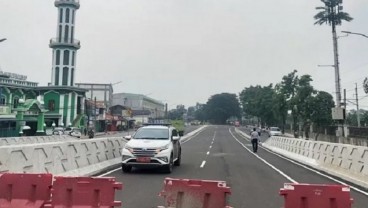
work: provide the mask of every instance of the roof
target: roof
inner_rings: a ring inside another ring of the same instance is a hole
[[[86,100],[86,102],[87,104],[92,106],[96,106],[96,108],[104,108],[104,109],[106,108],[105,103],[104,101],[98,101],[90,100]]]
[[[67,86],[41,86],[39,87],[34,87],[34,89],[41,90],[67,90],[81,92],[86,92],[89,90],[87,89],[77,87]]]
[[[156,129],[167,129],[171,128],[171,126],[167,126],[155,125],[147,125],[149,126],[144,126],[140,128]]]
[[[38,108],[39,111],[43,112],[47,112],[47,111],[39,101],[35,99],[26,99],[24,103],[20,103],[20,104],[16,110],[19,111],[27,111],[31,109],[34,105]]]

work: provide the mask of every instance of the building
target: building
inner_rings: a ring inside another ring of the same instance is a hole
[[[52,69],[51,82],[48,86],[38,86],[38,82],[32,82],[28,81],[26,76],[12,73],[0,72],[0,136],[13,136],[25,133],[28,135],[45,135],[45,128],[60,126],[74,126],[79,127],[85,124],[84,118],[85,95],[88,90],[76,87],[74,82],[76,70],[76,53],[80,46],[80,42],[74,38],[75,22],[76,10],[80,8],[79,0],[56,0],[55,5],[58,9],[57,32],[56,38],[50,40],[49,47],[53,49]],[[23,132],[26,128],[28,132]]]
[[[80,41],[74,38],[76,12],[80,7],[79,0],[56,0],[55,5],[58,9],[57,32],[56,37],[51,39],[49,46],[53,50],[52,71],[51,82],[50,86],[42,88],[45,96],[44,99],[45,104],[48,108],[49,112],[60,115],[58,121],[58,125],[65,126],[69,125],[76,126],[83,125],[84,103],[86,90],[75,86],[76,60],[77,50],[81,48]]]
[[[132,110],[132,119],[133,119],[138,123],[145,123],[151,121],[149,120],[162,119],[165,117],[165,104],[162,102],[141,94],[123,93],[115,93],[117,94],[113,94],[113,106],[119,105],[124,106]]]
[[[86,83],[76,83],[75,86],[81,88],[88,90],[88,91],[86,94],[86,99],[92,100],[92,101],[96,98],[97,101],[103,101],[105,106],[107,109],[112,106],[113,92],[113,85],[111,84],[106,84]]]

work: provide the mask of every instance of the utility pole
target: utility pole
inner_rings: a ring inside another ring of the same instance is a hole
[[[94,99],[94,128],[96,133],[97,116],[97,110],[96,112],[97,106],[97,101],[95,96]]]
[[[345,112],[347,107],[346,93],[346,89],[344,89],[344,104]]]
[[[357,119],[358,127],[361,127],[360,120],[359,104],[358,91],[357,82],[356,84],[355,82],[356,86],[355,90],[356,94],[355,92],[356,98],[357,113]]]

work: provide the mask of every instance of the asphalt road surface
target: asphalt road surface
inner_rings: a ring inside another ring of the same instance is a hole
[[[283,199],[279,194],[279,189],[283,187],[284,183],[289,183],[293,181],[301,183],[336,184],[337,182],[333,181],[310,170],[306,169],[265,150],[260,148],[257,154],[252,153],[250,142],[240,135],[236,133],[233,127],[227,126],[210,126],[181,146],[182,147],[182,165],[179,167],[175,167],[173,173],[166,174],[157,169],[133,169],[132,173],[127,174],[123,174],[119,168],[105,176],[116,177],[116,180],[123,183],[123,190],[116,193],[116,200],[122,200],[124,208],[151,208],[165,205],[163,198],[157,197],[163,186],[164,177],[215,180],[226,181],[231,188],[232,194],[229,198],[228,205],[238,208],[279,208],[283,206]],[[353,190],[350,190],[354,199],[354,208],[366,208],[368,203],[368,196]],[[268,136],[263,136],[262,141],[264,141]]]

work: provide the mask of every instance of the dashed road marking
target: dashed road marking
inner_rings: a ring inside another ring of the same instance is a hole
[[[203,161],[200,167],[201,168],[203,168],[205,166],[206,162],[207,161]]]
[[[207,154],[208,155],[211,153],[208,151]]]

